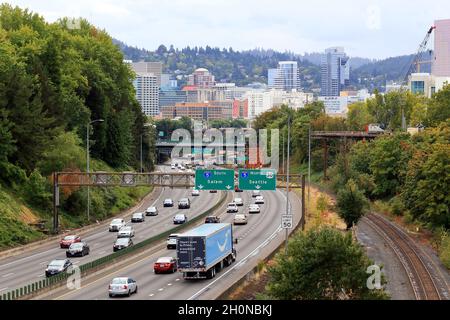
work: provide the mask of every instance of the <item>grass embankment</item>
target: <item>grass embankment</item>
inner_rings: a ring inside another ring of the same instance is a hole
[[[73,188],[65,190],[61,189],[60,224],[62,230],[68,230],[77,228],[106,219],[119,213],[124,210],[133,206],[152,190],[152,187],[90,187],[91,206],[90,213],[91,218],[89,222],[86,216],[87,188]],[[52,225],[52,211],[39,209],[27,202],[25,196],[0,184],[0,250],[2,250],[21,245],[45,238]],[[97,160],[92,160],[92,171],[105,171],[110,172],[114,170],[102,162]],[[40,229],[34,225],[43,221],[44,228]]]

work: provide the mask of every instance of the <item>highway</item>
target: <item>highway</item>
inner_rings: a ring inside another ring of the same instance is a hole
[[[212,194],[203,191],[199,197],[192,197],[190,193],[192,189],[167,189],[161,191],[159,198],[153,203],[144,203],[138,208],[137,212],[143,212],[148,206],[155,205],[159,210],[159,216],[147,216],[144,223],[130,223],[129,218],[125,220],[135,228],[135,236],[133,240],[135,244],[174,227],[172,220],[176,213],[185,213],[189,219],[202,213],[216,204],[220,197],[220,193]],[[44,279],[44,272],[47,265],[51,260],[59,258],[65,258],[66,249],[60,249],[58,240],[53,243],[46,243],[30,251],[11,257],[0,259],[0,294],[10,290],[38,280]],[[90,247],[90,254],[84,257],[75,257],[69,259],[76,265],[81,265],[88,262],[113,253],[113,245],[117,237],[117,233],[108,231],[108,226],[103,225],[89,231],[82,235],[82,241],[86,241]],[[191,208],[188,210],[179,210],[177,207],[177,201],[184,197],[191,198]],[[174,202],[174,207],[170,208],[163,208],[162,204],[165,198],[171,198]],[[164,166],[160,166],[160,170],[171,172],[170,167]]]
[[[261,205],[261,214],[250,214],[247,225],[233,226],[234,238],[239,238],[239,243],[235,245],[237,252],[237,259],[235,263],[219,272],[215,278],[208,280],[184,280],[181,273],[167,274],[153,274],[153,264],[160,256],[176,256],[176,250],[160,249],[156,252],[148,255],[139,260],[126,265],[122,268],[115,268],[103,275],[82,280],[82,284],[80,289],[70,291],[65,288],[40,297],[46,299],[82,300],[96,300],[111,299],[108,295],[108,285],[114,277],[124,276],[134,278],[137,282],[139,290],[137,294],[125,299],[133,299],[144,300],[153,299],[162,300],[215,299],[226,289],[245,274],[246,270],[257,264],[263,253],[268,254],[284,240],[284,231],[280,226],[281,214],[285,212],[286,199],[283,191],[272,192],[261,192],[265,199],[265,204]],[[252,201],[250,192],[235,193],[230,191],[228,197],[241,197],[244,201],[244,206],[239,208],[239,212],[243,212]],[[300,199],[291,193],[291,209],[297,222],[300,217],[301,207]],[[234,213],[226,213],[225,207],[221,206],[216,214],[221,217],[221,222],[233,222]],[[204,190],[202,194],[212,195]]]

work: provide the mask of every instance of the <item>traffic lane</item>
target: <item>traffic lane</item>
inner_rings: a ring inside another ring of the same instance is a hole
[[[219,279],[224,273],[231,269],[244,258],[250,254],[273,234],[279,228],[280,224],[279,211],[285,209],[285,199],[280,192],[262,192],[265,199],[265,204],[261,205],[261,214],[249,214],[249,223],[246,225],[234,227],[234,231],[235,237],[242,239],[235,245],[237,253],[237,258],[234,264],[218,273],[214,279],[195,281],[181,281],[176,290],[169,290],[153,297],[156,299],[181,299],[186,300],[203,288],[215,280],[214,287],[222,288],[227,287],[233,284],[236,280],[234,271],[230,271],[227,275]],[[201,295],[199,298],[202,299]]]
[[[117,272],[112,275],[108,275],[85,287],[76,292],[70,293],[62,297],[64,299],[108,299],[108,294],[107,289],[110,281],[115,277],[124,276],[128,276],[134,278],[138,283],[139,289],[139,293],[129,299],[187,299],[211,280],[188,281],[184,280],[181,273],[171,274],[161,274],[155,275],[153,272],[153,264],[159,257],[166,256],[176,256],[176,250],[160,250],[160,251]],[[262,207],[262,213],[255,216],[253,220],[263,219],[267,222],[263,224],[259,224],[259,228],[263,229],[273,224],[274,220],[269,212],[277,212],[277,206],[272,206]],[[238,253],[238,257],[237,261],[249,253],[256,247],[251,244],[248,239],[244,237],[245,240],[236,245]],[[234,235],[239,236],[248,231],[251,226],[250,224],[234,227]],[[233,213],[227,213],[222,211],[218,213],[223,221],[232,222],[234,215]],[[252,197],[247,193],[241,198],[245,198],[246,205],[252,201]],[[279,226],[279,219],[278,224],[273,227],[271,231]],[[262,236],[261,242],[265,240],[265,236]]]
[[[55,254],[57,250],[59,245],[55,242],[51,243],[46,243],[34,249],[12,257],[4,257],[0,258],[0,273],[2,273],[2,269],[14,263],[21,262],[32,258],[36,258],[48,253],[51,251]],[[90,241],[94,241],[104,232],[105,228],[104,226],[100,226],[89,231],[84,233],[82,238]],[[148,201],[147,203],[143,203],[139,209],[146,208],[156,201]],[[167,168],[158,166],[157,169],[163,172],[167,172]]]
[[[144,223],[133,224],[135,228],[135,233],[134,242],[137,243],[158,234],[166,231],[174,226],[172,219],[178,213],[185,213],[190,218],[197,216],[217,202],[219,194],[214,194],[210,201],[205,201],[205,197],[210,197],[205,194],[192,201],[191,209],[179,209],[175,206],[171,208],[161,208],[159,216],[153,217],[148,217]],[[0,275],[1,282],[1,286],[4,290],[14,288],[43,278],[46,265],[53,259],[61,258],[65,258],[65,250],[57,248],[49,252],[49,256],[43,259],[41,258],[39,262],[28,264],[17,269],[16,266],[12,265]],[[85,238],[91,248],[91,254],[82,258],[71,258],[72,263],[80,265],[112,253],[112,247],[117,237],[117,233],[111,233],[107,230],[102,232],[99,240],[94,243]],[[166,191],[170,196],[185,197],[186,189],[175,189]]]
[[[176,250],[163,249],[154,254],[151,255],[131,264],[126,267],[95,280],[95,281],[84,284],[82,278],[82,288],[60,295],[56,295],[54,299],[75,300],[89,300],[104,299],[108,297],[108,286],[110,282],[114,277],[127,276],[134,278],[138,283],[139,291],[142,287],[142,284],[139,279],[147,279],[149,272],[153,275],[153,264],[159,257],[166,256],[176,256]],[[225,205],[223,205],[219,212],[221,215],[224,211]],[[228,195],[228,200],[232,199]],[[160,274],[163,276],[169,276],[171,275],[166,275]],[[174,275],[180,275],[178,272]],[[158,277],[154,278],[159,281]],[[159,284],[159,282],[155,282],[155,284]],[[140,292],[137,296],[141,296]]]
[[[20,259],[7,264],[0,267],[0,280],[2,288],[13,288],[27,283],[32,281],[36,281],[44,277],[44,271],[48,263],[54,259],[65,258],[65,253],[66,249],[59,248],[59,244],[57,242],[53,248],[44,252]],[[96,259],[106,255],[112,253],[112,247],[117,235],[108,231],[106,226],[94,234],[81,238],[90,245],[91,253],[83,258],[72,258],[71,261],[75,264],[85,263]],[[170,221],[169,215],[166,219],[157,221],[158,226],[166,221]],[[150,227],[148,222],[146,228]],[[176,190],[176,195],[180,192]]]

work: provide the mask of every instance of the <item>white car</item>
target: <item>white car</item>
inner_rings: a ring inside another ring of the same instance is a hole
[[[258,190],[253,190],[252,193],[252,197],[254,197],[254,198],[260,195],[260,191]]]
[[[134,228],[130,226],[123,226],[119,231],[117,237],[120,238],[130,238],[134,237],[135,233]]]
[[[234,225],[239,225],[244,224],[244,225],[248,223],[248,220],[246,215],[244,214],[236,214],[233,221]]]
[[[141,212],[137,212],[132,215],[131,222],[135,223],[140,222],[144,222],[145,220],[145,214]]]
[[[171,164],[171,168],[172,170],[176,169],[176,165],[175,164]]]
[[[262,196],[257,196],[255,199],[255,204],[264,204],[264,197]]]
[[[260,209],[259,205],[255,204],[251,204],[250,206],[249,204],[248,211],[251,214],[256,213],[260,213]]]
[[[191,193],[192,196],[199,196],[200,195],[200,191],[196,189],[193,189]]]
[[[109,231],[112,232],[118,231],[123,227],[126,225],[124,219],[113,219],[110,224],[109,227]]]
[[[167,249],[176,249],[177,237],[180,235],[178,234],[170,234],[168,238],[166,243],[167,245]]]
[[[237,206],[243,206],[243,202],[242,198],[236,198],[235,197],[234,202]]]
[[[154,206],[150,206],[152,207],[147,208],[145,213],[146,213],[147,216],[157,216],[158,214],[158,209]]]
[[[229,203],[227,206],[227,213],[231,212],[233,213],[237,213],[238,211],[238,205],[237,207],[236,203],[232,202],[233,203]]]
[[[138,287],[136,281],[130,278],[125,277],[122,277],[118,278],[114,278],[111,282],[109,286],[109,297],[113,297],[117,295],[125,295],[129,297],[132,293],[137,293],[138,291]]]
[[[163,206],[166,207],[173,207],[174,204],[172,199],[165,199],[163,203]]]

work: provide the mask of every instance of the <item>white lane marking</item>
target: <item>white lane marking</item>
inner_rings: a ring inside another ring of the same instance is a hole
[[[154,296],[153,292],[152,294],[149,294],[149,297],[153,297]]]
[[[223,274],[211,282],[201,289],[196,293],[189,298],[187,300],[191,300],[195,299],[202,294],[210,287],[225,276],[234,270],[238,269],[245,264],[250,257],[251,257],[263,247],[269,242],[275,238],[276,236],[282,230],[281,225],[281,223],[278,227],[272,234],[268,239],[263,242],[245,257],[241,260],[239,261],[232,267]],[[281,194],[286,198],[284,194],[282,192]]]
[[[56,247],[48,250],[38,253],[25,257],[19,259],[5,264],[0,265],[0,269],[1,269],[8,266],[19,263],[19,262],[28,260],[41,255],[48,254],[53,251],[56,251]],[[86,240],[91,239],[95,237],[99,237],[104,234],[109,234],[108,230],[105,231],[95,232],[95,230],[91,230],[90,232],[94,232],[94,233],[84,238]],[[150,206],[154,206],[159,200],[164,192],[165,187],[163,189],[159,196],[158,197]],[[93,248],[94,247],[100,244],[93,244]],[[99,227],[99,230],[101,230],[101,227]]]
[[[180,281],[180,279],[178,278],[174,281]]]
[[[168,286],[172,286],[172,283],[169,283]]]
[[[14,273],[10,273],[3,275],[2,278],[4,278],[14,275]]]
[[[164,290],[164,289],[165,288],[161,288],[157,290],[160,292]]]
[[[40,265],[44,265],[48,263],[48,261],[44,261],[40,263],[38,264]]]
[[[1,287],[0,292],[3,291],[7,290],[9,288],[7,287],[3,288],[2,289]]]

